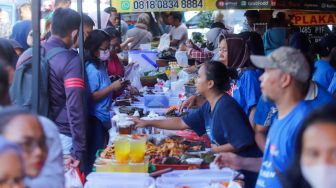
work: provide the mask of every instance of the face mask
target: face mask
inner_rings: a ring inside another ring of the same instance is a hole
[[[109,59],[110,55],[110,51],[108,50],[102,51],[104,50],[100,50],[100,54],[99,59],[103,61],[107,61]]]
[[[336,178],[334,178],[336,175],[336,165],[331,165],[321,164],[313,165],[309,166],[301,164],[301,169],[303,176],[308,183],[314,188],[335,188],[336,186]]]

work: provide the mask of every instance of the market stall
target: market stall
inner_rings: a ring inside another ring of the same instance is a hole
[[[85,186],[89,188],[106,186],[115,187],[187,187],[192,187],[196,184],[206,186],[229,187],[239,186],[233,180],[240,176],[236,171],[228,169],[219,170],[210,168],[215,156],[210,150],[211,146],[207,137],[201,137],[190,131],[171,131],[149,128],[134,130],[131,116],[137,116],[143,119],[162,119],[184,115],[187,111],[181,113],[177,111],[183,99],[195,93],[194,79],[195,75],[183,70],[190,63],[183,52],[180,59],[166,49],[157,51],[164,43],[159,45],[142,46],[140,51],[129,51],[127,55],[129,64],[126,68],[126,80],[130,80],[139,91],[134,93],[126,91],[116,99],[110,112],[112,127],[109,132],[110,138],[108,146],[97,152],[94,167],[94,172],[87,176],[87,182]],[[238,9],[269,9],[278,7],[297,6],[296,1],[280,2],[273,0],[236,1],[186,0],[126,0],[122,1],[112,1],[112,6],[116,7],[119,12],[183,11],[195,10]],[[325,31],[316,27],[322,25],[335,24],[336,18],[334,14],[303,15],[295,14],[293,18],[294,24],[304,27],[314,25],[313,31],[317,33]],[[34,72],[39,73],[39,63],[40,59],[39,50],[40,43],[38,39],[40,34],[39,24],[36,20],[33,24],[34,28]],[[178,170],[163,175],[155,180],[148,173],[156,172],[161,170]],[[329,10],[335,8],[326,2],[322,5],[311,2],[310,6],[304,3],[304,8],[315,5]],[[33,90],[37,93],[39,85],[39,74],[34,74],[36,83]],[[39,20],[40,14],[36,6],[33,17]],[[81,31],[81,48],[80,52],[83,60],[83,38]],[[34,103],[36,111],[39,103],[37,94],[36,97]],[[81,4],[78,0],[78,10],[82,13]],[[304,28],[300,31],[312,31]],[[38,5],[38,1],[33,1]]]

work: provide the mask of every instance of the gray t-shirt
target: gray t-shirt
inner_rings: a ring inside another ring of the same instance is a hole
[[[129,50],[140,49],[140,44],[146,44],[151,42],[152,40],[152,34],[147,29],[147,27],[142,24],[138,24],[132,29],[128,30],[126,34],[126,38],[133,37],[134,39],[134,40],[130,45],[130,46]]]
[[[188,30],[185,24],[181,24],[180,26],[176,27],[175,26],[171,28],[170,32],[169,33],[171,37],[172,40],[178,40],[179,42],[178,47],[181,44],[185,43],[188,39]]]

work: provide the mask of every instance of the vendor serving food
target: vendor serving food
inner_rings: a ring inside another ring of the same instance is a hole
[[[197,92],[201,95],[206,98],[207,102],[198,109],[181,118],[177,117],[164,120],[146,120],[134,119],[135,123],[135,127],[139,128],[151,126],[163,129],[177,130],[192,129],[200,135],[207,134],[212,142],[212,151],[216,153],[221,152],[234,152],[241,156],[252,157],[262,156],[254,141],[254,135],[248,119],[240,105],[231,97],[226,92],[230,87],[231,79],[237,74],[227,69],[225,65],[219,62],[210,62],[202,65],[198,72],[198,76],[196,82]],[[246,187],[254,187],[257,176],[257,173],[244,171]]]

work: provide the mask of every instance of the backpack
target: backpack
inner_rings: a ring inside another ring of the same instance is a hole
[[[33,80],[32,61],[32,48],[29,48],[26,52],[28,57],[24,59],[20,65],[17,68],[14,74],[14,78],[12,84],[10,88],[10,95],[13,105],[20,106],[31,111],[32,109]],[[50,117],[49,110],[49,95],[48,91],[49,69],[49,62],[53,57],[62,52],[68,51],[68,50],[60,47],[56,47],[50,50],[45,54],[45,50],[42,46],[42,49],[40,63],[40,84],[38,93],[39,97],[39,102],[38,111],[39,115]]]

